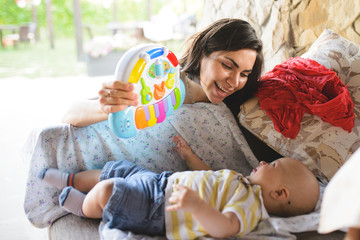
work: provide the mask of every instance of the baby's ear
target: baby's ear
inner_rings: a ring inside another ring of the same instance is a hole
[[[276,200],[287,200],[290,196],[290,191],[287,187],[283,186],[280,187],[271,191],[270,194],[271,197]]]

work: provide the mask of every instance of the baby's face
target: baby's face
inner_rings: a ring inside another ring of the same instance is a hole
[[[267,163],[263,161],[260,162],[260,165],[251,172],[250,176],[247,177],[251,184],[262,185],[260,186],[269,185],[274,185],[272,186],[279,184],[283,178],[284,177],[286,177],[288,171],[286,170],[292,159],[286,158],[282,158],[274,161],[270,163]]]
[[[294,209],[291,214],[295,215],[308,213],[314,209],[319,197],[319,188],[317,180],[311,171],[301,162],[292,158],[282,158],[276,160],[269,164],[265,162],[260,162],[260,165],[251,172],[250,176],[247,177],[251,184],[260,185],[262,190],[262,194],[264,198],[264,201],[271,199],[279,200],[284,199],[286,200],[291,199],[292,208]],[[283,191],[282,198],[279,197]],[[287,194],[285,195],[286,190]]]

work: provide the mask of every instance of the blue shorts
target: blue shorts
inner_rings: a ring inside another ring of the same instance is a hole
[[[164,206],[165,194],[165,190],[168,178],[172,172],[165,172],[158,174],[136,165],[128,161],[124,160],[122,161],[115,161],[107,162],[101,173],[100,181],[110,179],[114,182],[113,191],[109,200],[103,211],[103,219],[107,224],[109,228],[115,228],[128,231],[139,234],[145,234],[155,236],[165,235],[165,211]]]

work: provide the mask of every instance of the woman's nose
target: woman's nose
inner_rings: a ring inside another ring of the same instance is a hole
[[[245,84],[247,80],[247,78],[245,77],[240,76],[242,75],[237,74],[233,74],[233,75],[230,80],[229,78],[228,84],[232,87],[231,88],[235,89],[242,88]]]
[[[260,163],[260,167],[261,166],[268,164],[264,161],[261,161]]]
[[[236,89],[237,89],[237,88],[239,85],[239,76],[238,76],[234,74],[232,75],[234,76],[230,76],[232,77],[228,80],[228,84],[232,87],[230,88]]]

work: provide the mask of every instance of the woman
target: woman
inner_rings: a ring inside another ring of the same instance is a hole
[[[260,75],[263,64],[262,43],[257,37],[254,29],[248,22],[238,19],[222,19],[215,22],[202,31],[196,34],[188,41],[189,45],[183,56],[180,60],[181,72],[180,76],[185,84],[186,90],[186,97],[184,103],[206,102],[219,103],[223,101],[232,109],[240,104],[252,95],[257,88],[257,80]],[[99,92],[99,96],[98,100],[90,100],[76,103],[69,110],[62,122],[69,123],[75,126],[85,126],[102,121],[107,119],[109,113],[120,111],[130,105],[135,107],[138,103],[138,98],[137,94],[133,92],[133,86],[127,82],[113,81],[104,83],[102,88]]]

